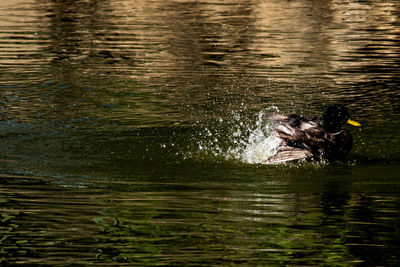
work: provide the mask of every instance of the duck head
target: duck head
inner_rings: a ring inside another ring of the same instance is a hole
[[[342,105],[338,104],[334,104],[329,106],[328,106],[322,116],[322,124],[325,130],[329,132],[334,133],[338,132],[342,130],[342,125],[347,122],[348,123],[354,126],[361,126],[359,123],[352,120],[350,120],[350,115],[346,107]]]

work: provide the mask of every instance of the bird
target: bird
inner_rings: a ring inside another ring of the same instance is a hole
[[[302,160],[330,163],[337,161],[343,160],[353,147],[353,139],[351,133],[347,130],[342,128],[343,123],[347,123],[357,127],[361,126],[361,124],[350,119],[350,115],[346,107],[340,104],[332,104],[327,107],[320,119],[315,117],[311,118],[304,117],[296,114],[285,116],[277,114],[269,114],[268,118],[274,127],[274,134],[280,140],[279,144],[276,148],[275,153],[263,162],[267,164],[273,164],[290,162]]]

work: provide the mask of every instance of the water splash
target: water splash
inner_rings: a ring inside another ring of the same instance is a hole
[[[273,126],[266,116],[272,112],[279,112],[278,107],[272,106],[261,111],[251,118],[245,117],[238,112],[233,112],[232,120],[226,121],[219,119],[219,126],[214,128],[205,128],[198,143],[200,151],[217,158],[222,158],[226,160],[237,160],[244,163],[256,164],[265,163],[267,159],[275,154],[281,140],[275,136]]]
[[[267,115],[272,112],[279,112],[277,107],[274,106],[263,110],[258,113],[256,122],[255,122],[254,126],[250,128],[249,134],[241,136],[241,142],[237,147],[233,147],[229,150],[229,154],[235,158],[243,162],[253,164],[265,163],[267,159],[275,154],[278,147],[281,141],[274,133],[274,128],[272,124],[268,121]]]
[[[281,140],[273,134],[270,134],[266,136],[263,132],[256,129],[254,133],[251,134],[248,140],[243,149],[239,149],[238,158],[242,161],[246,163],[256,164],[261,163],[266,163],[267,159],[276,154],[276,150],[281,142]]]

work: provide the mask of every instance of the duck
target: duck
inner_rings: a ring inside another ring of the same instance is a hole
[[[353,147],[353,139],[351,133],[347,130],[341,127],[346,123],[358,127],[362,126],[358,122],[351,120],[349,112],[345,106],[340,104],[332,104],[327,107],[320,119],[315,117],[311,118],[304,117],[296,114],[285,116],[277,114],[269,114],[269,120],[274,127],[274,135],[278,138],[279,142],[274,154],[265,160],[265,164],[273,164],[290,162],[303,160],[306,161],[313,161],[329,163],[344,160]]]

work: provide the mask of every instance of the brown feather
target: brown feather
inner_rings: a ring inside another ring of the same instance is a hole
[[[266,163],[278,163],[302,159],[309,160],[313,159],[318,160],[333,161],[337,159],[343,159],[351,149],[352,145],[352,138],[350,133],[343,129],[336,133],[331,133],[326,131],[319,120],[314,118],[312,119],[297,115],[282,116],[282,115],[273,114],[269,116],[269,120],[275,125],[275,135],[282,140],[281,144],[277,150],[276,154],[268,159],[267,159]]]

